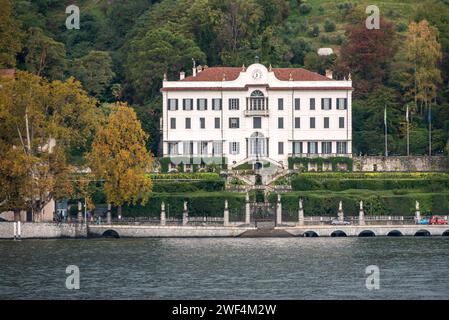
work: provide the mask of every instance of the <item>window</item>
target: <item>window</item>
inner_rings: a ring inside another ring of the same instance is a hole
[[[222,100],[220,99],[212,99],[212,109],[215,110],[221,110],[222,108]]]
[[[339,117],[339,128],[345,128],[345,118],[343,117]]]
[[[168,99],[168,109],[169,111],[173,111],[178,110],[178,99]]]
[[[170,118],[170,129],[176,129],[176,118]]]
[[[322,98],[321,101],[321,109],[324,110],[331,110],[331,98]]]
[[[321,145],[321,153],[326,154],[331,154],[332,152],[332,142],[322,142]]]
[[[310,98],[310,110],[315,110],[315,98]]]
[[[256,90],[251,93],[250,102],[250,110],[265,110],[265,98],[263,93],[259,90]]]
[[[253,128],[256,129],[260,129],[262,126],[261,121],[261,117],[254,117],[253,120]]]
[[[300,117],[295,117],[294,120],[294,127],[296,128],[300,128]]]
[[[184,110],[188,111],[193,110],[193,99],[183,99],[183,110]]]
[[[197,110],[198,110],[202,111],[207,110],[207,99],[197,99]]]
[[[229,110],[239,110],[239,99],[235,98],[231,98],[230,100],[229,98]]]
[[[314,154],[318,153],[318,143],[316,142],[308,142],[308,153],[310,154]]]
[[[229,118],[229,128],[239,128],[239,118]]]
[[[198,153],[198,154],[203,155],[207,155],[208,153],[208,142],[206,141],[200,141],[197,143]]]
[[[178,155],[178,143],[176,142],[169,142],[168,145],[168,150],[170,155]]]
[[[294,106],[295,110],[300,110],[300,98],[295,98],[294,101]]]
[[[284,127],[284,119],[283,117],[279,117],[278,120],[278,129],[283,129]]]
[[[240,148],[238,147],[240,147],[239,142],[230,142],[229,145],[229,153],[233,155],[238,155],[239,153]]]
[[[279,98],[278,101],[278,110],[284,110],[284,102],[283,98]]]
[[[302,154],[303,152],[303,146],[302,142],[296,141],[294,142],[293,143],[293,153],[296,154]]]
[[[329,128],[329,117],[324,117],[324,128]]]
[[[183,142],[183,155],[193,155],[193,142],[191,141],[187,141]]]
[[[340,154],[347,154],[347,143],[345,142],[337,142],[337,153]]]
[[[315,128],[315,117],[311,117],[310,120],[310,128],[313,129]]]
[[[219,155],[223,153],[223,145],[222,141],[214,141],[212,147],[212,154],[215,155]]]
[[[216,117],[214,120],[214,123],[215,129],[220,129],[220,118]]]
[[[278,142],[278,154],[280,155],[284,154],[284,142]]]
[[[336,103],[337,101],[337,109],[339,110],[343,110],[347,109],[347,98],[337,98]]]
[[[185,128],[187,129],[191,129],[191,118],[185,118]]]
[[[200,118],[200,129],[205,129],[205,118]]]

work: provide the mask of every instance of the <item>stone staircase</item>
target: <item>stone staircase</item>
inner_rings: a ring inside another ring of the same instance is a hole
[[[236,178],[244,182],[246,184],[243,186],[239,186],[237,191],[243,191],[247,192],[253,190],[259,190],[271,192],[277,191],[270,184],[276,180],[288,174],[289,170],[282,167],[276,166],[269,166],[256,170],[250,174],[247,173],[247,170],[237,171],[230,169],[228,177],[228,181]],[[232,191],[237,189],[227,183],[227,190]],[[261,180],[261,184],[257,184],[257,176],[260,176]]]

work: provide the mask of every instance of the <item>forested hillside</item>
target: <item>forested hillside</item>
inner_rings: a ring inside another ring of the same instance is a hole
[[[385,1],[311,0],[161,0],[77,0],[81,15],[80,29],[68,30],[65,25],[66,7],[75,1],[61,0],[0,0],[0,68],[15,68],[28,71],[51,80],[66,79],[72,76],[81,81],[87,92],[98,100],[98,105],[105,102],[126,101],[134,106],[145,130],[150,134],[149,145],[154,154],[158,149],[161,100],[159,91],[164,73],[175,79],[181,69],[190,73],[193,57],[199,64],[232,66],[249,65],[259,56],[262,63],[276,67],[299,66],[322,73],[325,68],[333,68],[337,76],[342,78],[351,74],[355,87],[353,113],[354,154],[383,154],[384,107],[387,106],[390,154],[404,155],[406,151],[405,124],[406,107],[410,109],[410,154],[426,154],[428,150],[428,120],[432,122],[432,154],[444,153],[449,137],[449,0],[391,0]],[[379,31],[365,29],[366,6],[372,4],[379,6],[382,19]],[[331,47],[335,54],[324,60],[315,53],[319,47]]]

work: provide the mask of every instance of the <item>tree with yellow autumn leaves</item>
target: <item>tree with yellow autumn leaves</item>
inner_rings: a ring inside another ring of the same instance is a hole
[[[110,113],[105,126],[99,128],[95,136],[92,146],[92,150],[88,156],[88,162],[97,180],[103,180],[107,202],[118,207],[119,214],[121,211],[121,207],[124,203],[133,204],[140,204],[144,205],[148,200],[152,189],[152,184],[150,179],[147,174],[153,163],[152,155],[146,150],[146,143],[148,136],[143,130],[134,110],[125,103],[117,103],[110,106]]]
[[[17,214],[21,211],[32,211],[34,221],[40,221],[39,214],[44,206],[52,200],[70,196],[73,191],[72,175],[76,170],[73,155],[85,152],[98,124],[98,119],[100,115],[96,106],[96,100],[89,97],[82,88],[80,83],[72,78],[65,81],[57,81],[49,82],[42,77],[18,70],[13,78],[0,78],[0,195],[0,206],[2,210],[12,210]]]
[[[132,108],[125,104],[119,103],[99,108],[96,100],[90,97],[82,88],[80,83],[72,78],[65,81],[55,81],[49,82],[40,76],[18,70],[13,78],[0,78],[0,210],[15,211],[17,220],[20,211],[32,211],[34,221],[40,221],[39,214],[44,206],[53,199],[74,198],[85,198],[92,208],[90,184],[100,180],[104,182],[104,189],[108,202],[119,207],[125,203],[135,204],[148,202],[152,184],[147,174],[153,163],[152,155],[146,149],[147,134],[142,130],[141,124]],[[90,173],[85,170],[89,165]]]

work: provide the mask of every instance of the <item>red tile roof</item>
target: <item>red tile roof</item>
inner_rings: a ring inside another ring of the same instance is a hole
[[[243,69],[240,67],[209,67],[198,73],[195,77],[191,76],[186,77],[183,81],[221,81],[225,79],[227,81],[232,81],[237,79]],[[309,71],[305,69],[301,68],[272,68],[273,71],[278,79],[284,81],[288,81],[291,75],[293,81],[326,81],[331,79],[317,73]]]
[[[231,81],[237,79],[242,69],[241,67],[209,67],[198,73],[195,77],[191,76],[187,77],[181,81],[223,81],[223,75],[225,75],[226,81]]]
[[[324,76],[319,74],[302,68],[273,68],[276,77],[280,80],[284,81],[288,81],[290,78],[290,73],[293,81],[323,81],[332,80]]]

